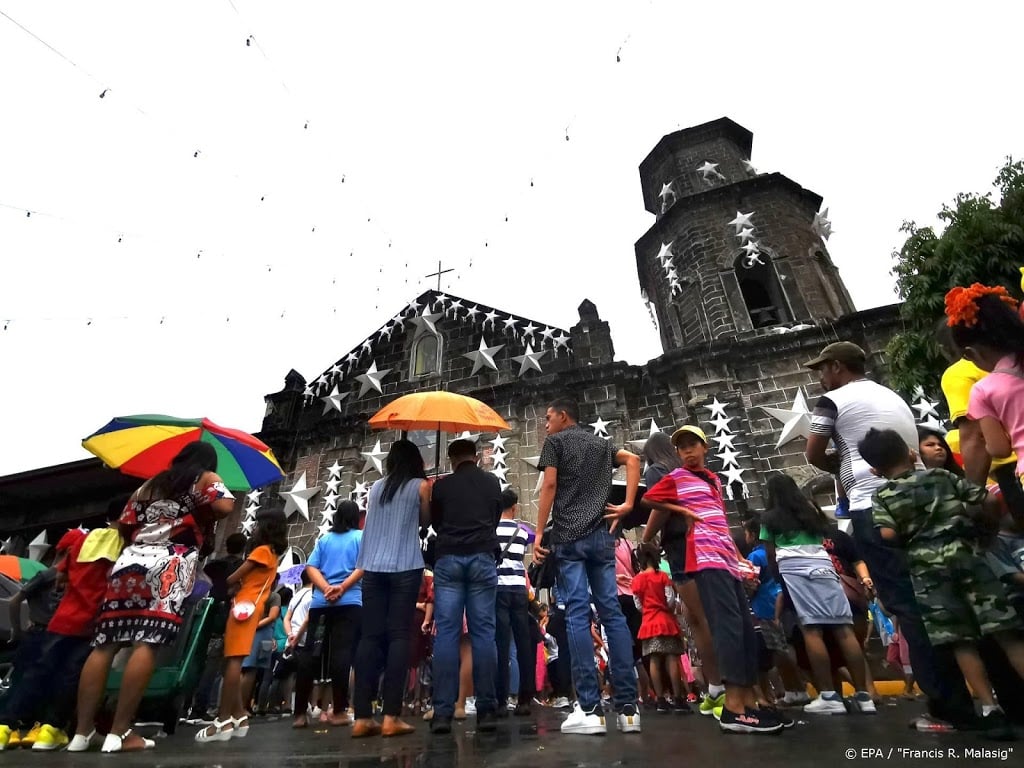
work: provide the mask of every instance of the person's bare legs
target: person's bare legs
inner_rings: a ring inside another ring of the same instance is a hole
[[[459,694],[455,706],[456,713],[460,712],[465,718],[465,711],[466,699],[473,694],[472,663],[472,651],[468,636],[463,635],[460,644]]]
[[[992,686],[986,670],[976,647],[970,643],[958,643],[954,649],[956,661],[968,685],[983,706],[992,707],[996,706]]]
[[[225,660],[221,698],[218,717],[222,722],[229,718],[240,719],[248,715],[245,704],[244,693],[245,680],[242,671],[242,665],[243,657],[230,657]]]
[[[674,584],[674,588],[683,601],[686,612],[686,618],[692,632],[701,660],[705,682],[710,685],[722,685],[709,627],[697,587],[696,582],[691,579],[686,582]]]
[[[815,626],[806,626],[801,628],[803,634],[806,652],[811,669],[814,685],[820,697],[822,692],[835,690],[829,656],[824,640],[821,627]]]
[[[1019,676],[1024,680],[1024,643],[1018,635],[1012,632],[999,632],[994,635],[995,639],[1002,649],[1010,663],[1016,671]]]
[[[829,628],[847,663],[846,667],[851,678],[856,692],[866,691],[866,663],[860,643],[851,625],[838,625]]]
[[[239,692],[240,700],[247,713],[251,703],[257,675],[257,670],[253,668],[241,670],[241,682]]]
[[[126,666],[124,670],[111,729],[113,734],[120,736],[131,729],[136,712],[151,678],[155,665],[157,646],[145,643],[135,643],[133,647]],[[133,732],[122,744],[122,749],[126,751],[144,748],[144,739]]]
[[[93,648],[82,669],[80,676],[77,699],[77,712],[76,735],[88,736],[95,727],[95,718],[106,691],[107,680],[113,659],[118,649],[115,645],[110,644]]]
[[[663,661],[663,654],[652,654],[650,658],[650,672],[651,682],[656,698],[660,699],[664,698],[666,689],[664,676]]]

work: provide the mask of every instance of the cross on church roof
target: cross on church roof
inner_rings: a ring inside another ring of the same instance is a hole
[[[442,264],[439,259],[438,266],[438,271],[434,273],[430,273],[424,276],[427,277],[437,277],[437,291],[440,292],[441,290],[441,276],[447,273],[455,271],[453,268],[442,270]]]

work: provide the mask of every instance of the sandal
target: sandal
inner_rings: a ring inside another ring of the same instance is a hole
[[[233,726],[233,719],[229,718],[223,721],[216,718],[212,724],[198,731],[195,736],[195,741],[200,743],[220,741],[227,741],[232,738]]]
[[[249,715],[245,715],[237,719],[232,716],[231,720],[233,727],[231,734],[231,738],[244,738],[249,732]]]
[[[83,752],[102,744],[104,740],[98,735],[94,728],[88,735],[75,734],[67,748],[67,752]]]
[[[150,739],[139,737],[142,743],[142,747],[131,747],[125,748],[124,743],[133,733],[133,729],[130,728],[122,734],[118,735],[111,733],[107,734],[100,751],[104,753],[109,753],[130,752],[147,750],[155,748],[155,741]]]

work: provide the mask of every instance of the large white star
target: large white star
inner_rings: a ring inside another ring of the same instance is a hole
[[[723,470],[722,474],[726,476],[726,485],[730,486],[734,483],[739,483],[743,484],[744,482],[742,474],[745,470],[738,467],[730,467]]]
[[[472,433],[468,430],[465,431],[449,440],[449,445],[457,440],[467,440],[475,444],[479,441],[480,433]]]
[[[597,420],[589,425],[593,428],[595,434],[599,436],[606,436],[608,433],[607,426],[614,422],[610,421],[605,421],[599,416]]]
[[[444,316],[440,313],[429,313],[425,306],[423,313],[414,317],[410,318],[410,321],[419,328],[421,328],[435,335],[439,335],[436,326],[436,322]]]
[[[540,455],[521,458],[519,460],[536,470],[539,470]]]
[[[749,213],[744,213],[737,211],[736,218],[727,223],[735,227],[736,234],[738,235],[744,228],[753,226],[750,218],[755,214],[754,210]]]
[[[775,419],[783,423],[782,431],[776,446],[776,450],[791,441],[801,437],[805,439],[810,436],[811,422],[811,413],[808,407],[802,388],[797,391],[792,407],[788,409],[762,407],[762,409]]]
[[[730,448],[719,449],[716,451],[718,458],[722,461],[724,466],[727,467],[738,464],[739,453],[735,449],[730,447]]]
[[[725,416],[725,410],[727,406],[719,401],[718,401],[716,396],[709,406],[704,406],[711,410],[711,414],[713,418],[719,416]]]
[[[323,499],[325,508],[335,509],[336,507],[339,496],[335,491],[332,491],[325,495]]]
[[[918,420],[923,421],[928,415],[937,419],[939,415],[936,409],[939,403],[928,400],[923,394],[918,403],[915,404],[911,407],[919,412]]]
[[[308,500],[319,492],[319,487],[306,488],[306,475],[304,471],[289,491],[279,492],[279,496],[285,499],[284,513],[286,518],[297,511],[305,520],[309,521]]]
[[[341,483],[341,479],[333,477],[327,481],[326,486],[328,493],[336,493]]]
[[[341,402],[352,393],[347,391],[343,393],[339,392],[339,387],[335,384],[331,393],[320,398],[324,403],[323,414],[326,414],[333,409],[341,413]]]
[[[660,191],[659,196],[664,202],[664,198],[668,195],[672,194],[674,197],[674,193],[672,187],[672,182],[663,184],[661,192]]]
[[[741,242],[742,243],[746,243],[754,238],[754,229],[748,227],[744,227],[737,235]]]
[[[657,258],[660,264],[664,266],[665,262],[672,258],[674,254],[673,254],[671,249],[674,241],[670,241],[669,243],[662,243]]]
[[[375,389],[378,393],[382,393],[382,379],[389,373],[391,369],[378,370],[375,361],[372,361],[370,367],[366,372],[355,377],[361,384],[359,395],[360,398],[371,389]]]
[[[378,438],[374,447],[371,451],[361,453],[366,459],[362,472],[364,474],[374,468],[378,473],[383,474],[383,465],[382,460],[387,456],[388,452],[381,450],[381,443]]]
[[[717,416],[709,421],[714,427],[717,432],[725,432],[729,431],[729,422],[735,417],[730,417],[723,415]]]
[[[829,208],[824,208],[823,210],[815,214],[811,229],[824,240],[828,239],[832,233],[832,225],[828,218]]]
[[[508,471],[507,467],[503,465],[496,465],[490,470],[489,470],[491,474],[500,479],[500,481],[504,482],[507,480],[506,476]]]
[[[342,467],[336,459],[333,464],[328,468],[330,478],[340,477],[342,469]]]
[[[733,442],[738,435],[729,433],[721,433],[716,435],[711,438],[716,445],[716,450],[720,450],[721,447],[725,447],[732,450],[734,446]]]
[[[476,374],[481,367],[486,367],[496,371],[498,370],[494,360],[494,355],[502,349],[505,345],[499,345],[492,347],[488,347],[483,336],[481,336],[480,342],[478,350],[462,355],[474,362],[471,374]]]
[[[493,447],[495,451],[505,451],[505,443],[507,438],[497,435],[493,440],[489,441]]]
[[[713,176],[725,181],[725,177],[717,169],[719,164],[706,161],[697,168],[697,172],[701,173],[704,181],[711,182]]]

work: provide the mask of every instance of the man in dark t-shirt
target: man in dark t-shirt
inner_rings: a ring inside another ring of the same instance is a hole
[[[576,402],[560,398],[548,407],[546,415],[547,434],[538,464],[544,473],[538,509],[538,530],[544,530],[550,515],[552,551],[558,562],[557,589],[566,602],[567,633],[572,652],[572,673],[579,703],[561,727],[562,732],[589,735],[607,732],[591,645],[590,603],[595,603],[610,646],[609,661],[619,730],[628,733],[640,733],[640,720],[636,708],[637,692],[632,653],[633,641],[617,598],[614,551],[615,543],[605,519],[613,519],[612,529],[634,507],[640,475],[639,457],[625,450],[615,450],[609,442],[579,427]],[[624,505],[607,504],[613,469],[619,465],[627,466],[627,485]],[[541,562],[550,552],[538,541],[534,547],[534,559]]]

